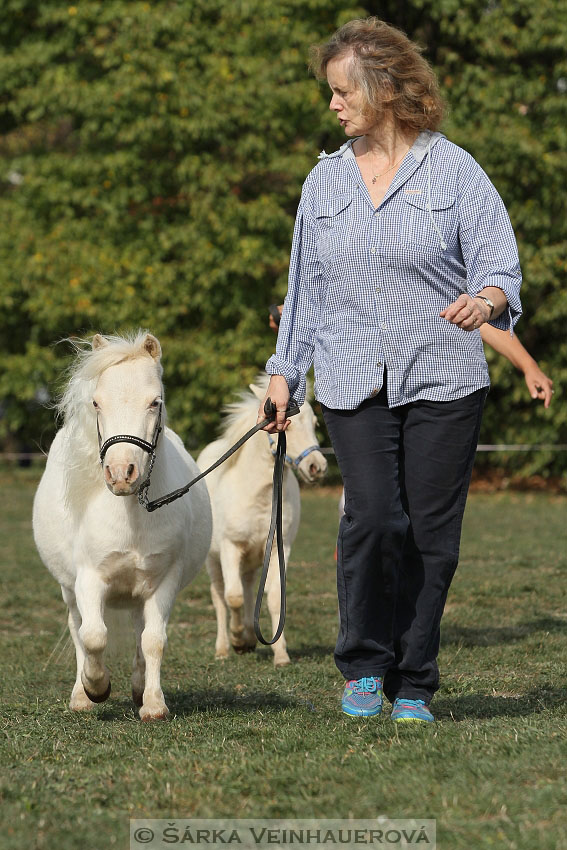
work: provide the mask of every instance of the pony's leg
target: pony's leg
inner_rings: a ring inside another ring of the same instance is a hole
[[[74,711],[84,711],[92,709],[94,704],[88,697],[85,692],[81,679],[81,673],[83,668],[85,655],[78,633],[81,623],[81,619],[74,593],[62,587],[62,592],[63,598],[68,608],[68,625],[75,649],[77,670],[76,677],[71,696],[69,708]]]
[[[141,707],[143,703],[143,695],[145,684],[145,661],[141,644],[141,637],[144,626],[143,607],[137,607],[131,610],[131,616],[136,638],[136,649],[133,664],[131,681],[132,685],[132,699],[136,706]]]
[[[220,547],[220,554],[222,573],[225,588],[224,597],[230,613],[230,641],[236,653],[242,653],[254,648],[256,642],[251,646],[247,643],[245,638],[243,618],[244,592],[240,570],[242,558],[241,549],[230,540],[224,539]]]
[[[274,547],[270,561],[270,565],[265,586],[268,608],[271,619],[273,634],[275,634],[279,621],[281,592],[280,588],[279,567],[277,552]],[[282,667],[291,663],[286,647],[285,632],[283,630],[280,638],[271,646],[274,654],[274,663],[275,667]],[[290,551],[290,547],[284,545],[284,551],[285,563],[288,563]]]
[[[78,608],[81,618],[81,624],[78,630],[78,635],[85,653],[81,678],[83,686],[88,697],[94,702],[104,702],[110,694],[110,675],[103,662],[103,656],[107,641],[107,629],[103,620],[104,608],[104,598],[106,585],[93,569],[83,568],[78,571],[75,586],[75,592]]]
[[[218,560],[209,555],[206,563],[207,569],[211,582],[211,597],[215,609],[217,624],[217,633],[215,649],[215,657],[220,660],[224,660],[228,657],[229,649],[229,642],[227,624],[227,608],[224,596],[224,585],[221,566]]]
[[[164,580],[153,595],[145,601],[143,609],[144,626],[141,636],[141,647],[145,663],[145,679],[142,705],[139,712],[140,718],[144,721],[167,718],[169,711],[166,705],[160,682],[161,663],[167,643],[166,627],[178,587],[179,575],[175,569]]]

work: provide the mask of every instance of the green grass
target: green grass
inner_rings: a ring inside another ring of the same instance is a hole
[[[337,520],[338,489],[305,490],[303,494],[303,522],[289,568],[287,638],[293,666],[275,672],[268,649],[220,663],[214,661],[215,622],[205,574],[178,597],[169,631],[170,641],[161,679],[172,716],[168,723],[142,724],[129,700],[128,669],[113,670],[113,696],[90,715],[73,715],[67,707],[74,676],[74,654],[64,640],[51,655],[66,621],[58,586],[41,564],[33,546],[30,515],[38,471],[12,469],[0,473],[3,501],[0,532],[2,661],[2,850],[127,848],[130,817],[230,817],[369,818],[378,816],[436,818],[439,849],[502,848],[549,850],[567,846],[567,786],[565,782],[567,615],[565,574],[567,564],[566,497],[541,494],[471,494],[466,514],[460,564],[447,605],[440,658],[442,687],[434,700],[435,728],[396,728],[386,716],[361,721],[341,715],[338,702],[343,683],[331,659],[337,625],[333,552]]]

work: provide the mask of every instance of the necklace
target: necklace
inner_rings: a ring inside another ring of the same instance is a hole
[[[387,169],[384,171],[375,175],[372,178],[372,184],[376,183],[377,179],[383,176],[388,173],[396,167],[405,157],[410,148],[408,148],[404,153],[402,157]]]

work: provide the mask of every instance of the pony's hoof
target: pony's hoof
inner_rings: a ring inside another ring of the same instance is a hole
[[[242,655],[247,653],[254,652],[256,648],[256,644],[250,645],[245,644],[237,646],[233,645],[233,649],[237,654]]]
[[[96,703],[100,703],[104,702],[109,698],[111,691],[111,685],[110,680],[108,686],[104,693],[100,695],[93,694],[83,685],[86,695],[91,702]]]
[[[93,706],[93,703],[84,692],[79,691],[76,693],[72,694],[69,706],[70,710],[77,712],[84,712],[92,710]]]
[[[291,661],[288,656],[287,658],[278,659],[278,660],[274,659],[274,666],[276,669],[285,667],[291,665]]]
[[[139,708],[143,705],[143,691],[140,691],[132,689],[132,699],[135,705]]]
[[[169,711],[166,705],[162,708],[151,710],[147,708],[145,709],[142,707],[139,712],[140,719],[144,722],[150,722],[156,720],[167,720],[169,715]]]

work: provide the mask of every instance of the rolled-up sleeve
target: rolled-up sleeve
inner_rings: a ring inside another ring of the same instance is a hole
[[[271,375],[282,375],[286,379],[290,392],[299,404],[304,402],[306,391],[306,374],[313,361],[315,335],[319,323],[323,293],[323,279],[311,217],[303,197],[299,206],[295,224],[290,261],[288,288],[278,333],[276,352],[266,363],[266,372]]]
[[[477,166],[476,172],[468,187],[459,200],[459,215],[460,221],[459,234],[462,252],[467,274],[467,291],[473,297],[486,287],[498,287],[506,294],[509,308],[489,323],[496,327],[512,331],[522,312],[519,293],[522,279],[516,241],[509,217],[501,197],[483,170]]]

